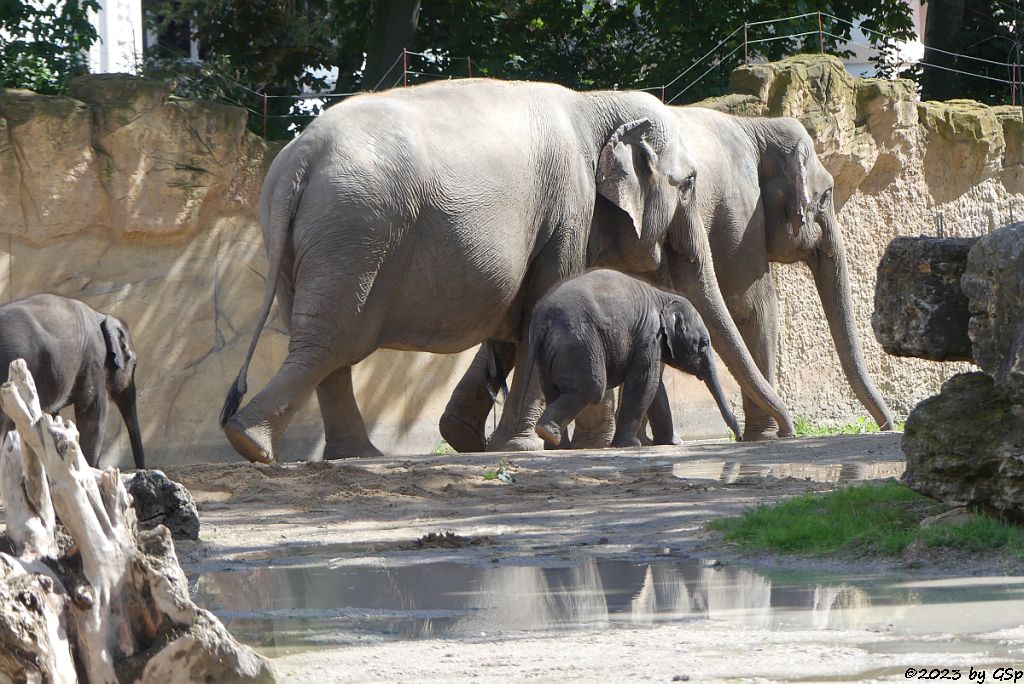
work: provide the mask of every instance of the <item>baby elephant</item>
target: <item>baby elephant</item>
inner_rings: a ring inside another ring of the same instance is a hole
[[[6,381],[10,362],[18,358],[24,359],[35,381],[42,409],[45,413],[55,413],[69,405],[73,405],[83,455],[90,465],[95,466],[100,456],[107,411],[108,393],[117,406],[127,427],[136,468],[144,468],[144,456],[136,409],[136,389],[135,382],[136,356],[128,329],[119,318],[99,313],[80,301],[49,294],[39,294],[0,307],[0,375]],[[13,421],[0,413],[0,435],[14,428]]]
[[[536,363],[547,407],[536,426],[536,433],[554,447],[560,444],[567,425],[587,406],[600,402],[607,389],[623,385],[613,447],[639,446],[638,429],[658,390],[663,363],[692,374],[707,383],[726,422],[739,439],[739,425],[727,407],[716,373],[707,329],[694,307],[684,298],[663,291],[617,271],[595,270],[563,283],[545,295],[536,306],[530,325],[527,373]]]

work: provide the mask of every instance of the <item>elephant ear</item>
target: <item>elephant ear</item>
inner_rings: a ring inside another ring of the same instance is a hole
[[[110,316],[105,316],[100,324],[104,337],[108,354],[107,358],[112,359],[114,366],[118,369],[124,369],[132,355],[125,328],[118,319]]]
[[[789,194],[787,198],[787,213],[790,219],[794,237],[798,235],[804,223],[806,209],[810,202],[810,195],[808,189],[808,180],[807,163],[810,156],[810,151],[803,140],[798,140],[792,149],[786,153],[784,165],[786,177],[790,187]]]
[[[597,169],[597,188],[598,192],[628,214],[639,239],[642,232],[643,194],[636,162],[638,154],[646,158],[646,163],[652,168],[658,159],[655,151],[643,138],[643,134],[651,128],[651,121],[645,118],[620,125],[608,140],[601,151]]]
[[[672,319],[674,318],[674,314],[669,312],[666,308],[661,310],[660,315],[660,326],[658,334],[664,337],[666,345],[669,351],[670,357],[675,358],[675,352],[672,345],[672,340],[674,335]]]

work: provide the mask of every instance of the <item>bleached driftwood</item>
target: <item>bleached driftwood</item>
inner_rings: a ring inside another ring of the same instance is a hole
[[[186,579],[176,559],[170,533],[162,527],[139,533],[130,499],[115,469],[98,470],[87,466],[78,443],[78,433],[73,423],[41,413],[33,380],[22,360],[11,363],[8,382],[0,386],[0,405],[17,427],[0,441],[0,493],[5,503],[8,533],[16,555],[0,554],[0,681],[109,682],[187,682],[191,681],[274,682],[269,662],[233,639],[216,618],[190,601]],[[57,515],[74,544],[58,544]]]

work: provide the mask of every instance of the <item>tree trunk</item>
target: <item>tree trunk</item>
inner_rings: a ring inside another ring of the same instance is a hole
[[[77,428],[70,422],[41,413],[33,379],[22,359],[10,363],[9,380],[0,387],[0,405],[18,429],[3,436],[0,446],[0,495],[4,496],[8,530],[16,556],[0,553],[0,681],[110,682],[129,681],[154,682],[192,681],[271,682],[275,677],[269,663],[249,648],[236,643],[214,616],[191,603],[186,579],[176,559],[170,533],[163,527],[139,533],[130,498],[115,469],[98,470],[88,466],[79,446]],[[54,512],[75,544],[69,549],[58,549]]]
[[[924,36],[925,53],[923,61],[927,64],[935,64],[946,68],[929,67],[925,66],[922,78],[922,99],[937,100],[947,100],[959,97],[959,76],[947,70],[956,67],[956,57],[944,53],[949,52],[960,52],[960,34],[964,11],[964,0],[928,0]],[[946,52],[938,52],[930,48],[937,48]]]
[[[386,89],[402,83],[403,70],[402,55],[404,49],[411,49],[419,18],[420,0],[374,0],[371,21],[368,34],[366,66],[362,83],[362,90],[377,90]]]

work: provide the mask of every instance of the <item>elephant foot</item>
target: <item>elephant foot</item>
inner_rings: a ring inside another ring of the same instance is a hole
[[[240,421],[236,418],[228,421],[223,428],[226,436],[233,448],[241,455],[251,462],[267,464],[275,461],[275,456],[273,450],[269,429],[263,426],[244,427]]]
[[[475,424],[471,421],[456,413],[445,412],[439,422],[440,435],[454,449],[459,452],[481,452],[486,450],[486,441],[483,424]]]
[[[545,443],[553,448],[557,448],[561,445],[562,433],[558,425],[553,423],[538,423],[535,428],[536,433]]]
[[[642,446],[641,440],[634,436],[613,440],[611,446],[617,448],[629,448]]]
[[[742,441],[747,442],[766,441],[777,440],[780,436],[776,428],[772,428],[768,429],[744,429]]]
[[[362,443],[356,444],[346,441],[335,441],[326,443],[322,454],[323,460],[336,460],[352,458],[375,458],[382,457],[385,455],[368,441]]]
[[[667,438],[657,438],[652,441],[653,445],[658,446],[666,445],[670,445],[677,446],[683,443],[682,439],[674,434]]]
[[[545,440],[536,435],[517,435],[507,438],[499,438],[492,436],[492,439],[488,442],[486,450],[490,452],[501,451],[539,451],[544,449]],[[557,440],[554,444],[558,444]]]

